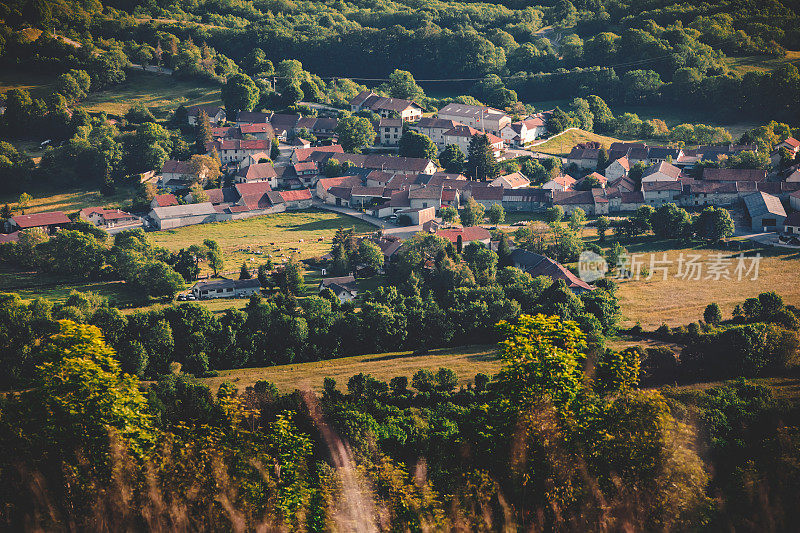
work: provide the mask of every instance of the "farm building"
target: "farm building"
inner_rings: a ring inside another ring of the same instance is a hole
[[[214,280],[197,282],[191,289],[192,294],[199,299],[228,298],[245,298],[258,293],[261,289],[260,282],[256,279],[239,280],[219,279]]]
[[[150,211],[149,216],[158,229],[171,229],[184,226],[212,222],[216,220],[217,213],[212,203],[208,202],[184,205],[177,205],[166,207],[156,207]]]
[[[775,231],[780,229],[783,225],[786,218],[786,212],[779,198],[775,196],[762,192],[758,192],[744,197],[744,202],[751,220],[751,226],[754,231]]]
[[[17,215],[10,218],[6,223],[6,229],[8,233],[36,227],[41,227],[46,233],[53,234],[58,230],[71,223],[70,219],[61,211],[55,211],[51,212],[45,212],[30,214]]]

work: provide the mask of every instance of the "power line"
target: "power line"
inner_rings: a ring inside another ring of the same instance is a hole
[[[554,72],[530,74],[521,74],[506,76],[498,76],[501,80],[524,79],[549,76],[574,75],[592,71],[579,71]],[[600,70],[608,70],[619,67],[642,65],[650,63],[657,62],[672,56],[672,53],[667,55],[604,66]],[[375,82],[387,82],[392,81],[388,78],[376,78],[345,76],[319,76],[323,80],[331,80],[348,79],[352,81]],[[466,77],[463,78],[414,79],[419,83],[483,81],[486,77]],[[295,77],[289,76],[270,76],[273,80],[295,79]]]

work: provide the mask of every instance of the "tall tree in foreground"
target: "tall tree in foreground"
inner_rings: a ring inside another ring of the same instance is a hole
[[[469,146],[468,161],[466,167],[466,173],[474,179],[481,181],[485,181],[496,178],[497,172],[497,163],[493,149],[486,135],[479,134],[472,137]]]
[[[227,79],[226,83],[222,88],[221,93],[227,116],[234,121],[239,111],[250,111],[255,107],[259,100],[259,90],[251,78],[244,74],[235,74]]]
[[[457,145],[453,144],[448,144],[440,155],[439,158],[440,165],[445,169],[445,172],[452,173],[461,173],[464,171],[465,163],[465,155]]]
[[[434,143],[427,135],[410,130],[407,130],[402,136],[399,143],[399,155],[404,157],[425,158],[435,160],[438,153],[438,151]]]
[[[365,117],[349,116],[340,119],[336,128],[340,143],[345,152],[360,153],[362,148],[370,146],[374,144],[376,134],[372,123]]]

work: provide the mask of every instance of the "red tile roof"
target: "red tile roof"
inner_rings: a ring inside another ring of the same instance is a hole
[[[489,231],[479,226],[469,226],[471,227],[456,228],[440,229],[435,233],[455,244],[458,240],[459,235],[462,239],[462,243],[467,243],[473,241],[483,241],[492,239]]]
[[[172,194],[161,194],[159,195],[155,195],[154,199],[159,207],[166,207],[171,206],[178,205],[178,201],[176,197]]]
[[[308,189],[300,189],[302,190],[279,191],[279,193],[285,202],[295,201],[312,200],[311,191]]]
[[[67,224],[71,223],[70,219],[61,211],[56,211],[52,212],[45,212],[30,214],[12,216],[11,219],[19,228],[24,229],[34,227],[47,226],[59,224]]]
[[[298,162],[301,162],[306,160],[310,157],[312,153],[317,152],[344,153],[344,151],[341,145],[332,145],[330,146],[324,146],[308,148],[300,148],[295,150],[294,154]]]

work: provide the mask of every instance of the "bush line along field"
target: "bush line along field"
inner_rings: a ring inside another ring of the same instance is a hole
[[[497,345],[436,349],[418,355],[409,351],[378,354],[371,354],[313,362],[258,368],[250,368],[219,371],[218,376],[200,379],[213,390],[217,390],[222,382],[232,382],[239,390],[253,385],[261,379],[274,383],[281,392],[287,393],[297,390],[310,390],[318,393],[322,392],[323,379],[327,377],[334,378],[342,387],[346,384],[349,377],[359,373],[369,374],[375,378],[388,382],[392,378],[398,376],[407,376],[410,382],[413,374],[420,369],[435,371],[442,367],[452,369],[458,376],[460,385],[464,385],[472,381],[478,372],[493,376],[500,368],[500,362],[497,357]]]

